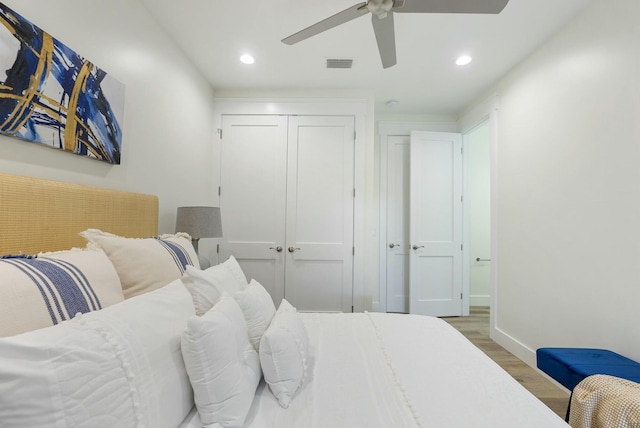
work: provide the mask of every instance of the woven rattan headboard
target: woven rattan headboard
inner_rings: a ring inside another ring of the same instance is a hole
[[[89,228],[101,229],[121,236],[134,237],[155,236],[158,231],[158,197],[151,195],[134,193],[8,174],[0,173],[0,254],[31,254],[43,251],[54,251],[86,246],[86,241],[77,233]]]

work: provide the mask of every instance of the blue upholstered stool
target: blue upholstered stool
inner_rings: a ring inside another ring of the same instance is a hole
[[[541,348],[536,351],[537,361],[537,367],[571,391],[582,379],[595,374],[602,374],[614,376],[640,383],[640,363],[608,350],[581,348]]]

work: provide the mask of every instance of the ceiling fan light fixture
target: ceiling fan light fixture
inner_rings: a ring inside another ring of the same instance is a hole
[[[456,65],[461,66],[468,65],[472,60],[472,58],[470,56],[466,55],[462,55],[456,59]]]
[[[369,0],[366,6],[369,11],[380,19],[386,18],[388,13],[394,5],[394,0]]]
[[[255,60],[253,56],[249,54],[244,54],[240,57],[240,61],[245,64],[250,65],[255,63]]]

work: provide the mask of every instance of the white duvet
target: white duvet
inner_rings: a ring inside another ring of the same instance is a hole
[[[308,332],[312,358],[312,374],[293,399],[288,409],[281,408],[264,383],[260,384],[245,424],[247,428],[288,427],[320,428],[337,427],[362,428],[417,427],[452,428],[460,427],[497,428],[524,428],[567,427],[567,424],[452,327],[440,319],[420,316],[387,314],[334,314],[300,313]],[[195,410],[182,427],[202,427]]]

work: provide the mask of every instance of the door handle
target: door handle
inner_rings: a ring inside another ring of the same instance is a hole
[[[279,246],[275,247],[269,247],[269,249],[274,249],[278,252],[282,252],[283,248],[282,246]]]
[[[413,245],[412,248],[414,250],[418,250],[420,248],[424,248],[424,245],[422,246]]]
[[[397,246],[400,246],[400,244],[391,243],[390,245],[389,243],[389,248],[393,249],[394,248]]]
[[[295,252],[295,250],[299,250],[302,248],[290,246],[289,248],[288,246],[288,251],[291,253]]]

